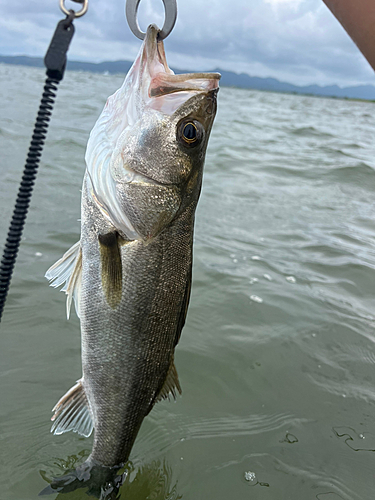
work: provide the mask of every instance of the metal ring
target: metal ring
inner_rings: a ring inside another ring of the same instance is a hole
[[[176,0],[162,0],[164,5],[165,15],[165,19],[163,27],[158,36],[160,40],[165,39],[171,32],[175,24],[177,16],[177,5]],[[141,30],[138,23],[137,17],[138,7],[141,0],[127,0],[126,7],[126,17],[130,28],[134,35],[138,38],[142,40],[146,37],[146,33]]]
[[[81,17],[87,12],[88,8],[88,0],[82,0],[84,1],[76,0],[71,0],[79,3],[83,3],[82,9],[76,12],[74,11],[73,10],[75,19],[76,18]],[[66,14],[68,17],[71,13],[71,11],[67,9],[66,8],[64,4],[65,4],[65,0],[60,0],[60,8],[64,14]]]

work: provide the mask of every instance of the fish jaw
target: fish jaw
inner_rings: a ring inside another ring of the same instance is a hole
[[[140,87],[143,102],[145,106],[162,112],[167,115],[171,115],[182,105],[195,94],[201,92],[205,92],[217,89],[219,80],[221,75],[217,73],[192,73],[175,75],[173,71],[169,68],[166,59],[163,41],[158,41],[158,37],[159,29],[154,25],[150,25],[147,31],[141,54],[141,67],[142,79]]]
[[[125,196],[128,200],[127,192],[137,190],[128,188],[135,184],[147,187],[157,184],[167,186],[172,184],[179,186],[179,198],[184,198],[183,185],[191,175],[196,158],[195,152],[181,148],[176,136],[179,120],[183,119],[179,110],[184,109],[186,116],[192,115],[198,101],[202,106],[205,99],[212,102],[214,94],[215,103],[220,75],[216,73],[204,73],[176,75],[169,68],[166,60],[163,42],[158,40],[158,28],[152,24],[148,29],[141,49],[121,88],[112,96],[108,98],[106,105],[90,135],[86,153],[86,163],[91,186],[91,195],[104,214],[123,236],[129,239],[145,239],[145,234],[141,232],[123,202]],[[163,221],[170,221],[177,213],[179,208],[175,206],[175,192],[165,188],[166,199],[171,194],[173,199],[163,205],[173,206],[173,210],[160,216]],[[214,112],[208,115],[208,122],[205,126],[205,139],[200,146],[201,156],[203,160],[210,130],[214,117]],[[163,225],[162,221],[154,221],[154,228],[162,229]],[[147,237],[155,232],[153,228],[147,228]],[[197,168],[203,168],[202,160]]]

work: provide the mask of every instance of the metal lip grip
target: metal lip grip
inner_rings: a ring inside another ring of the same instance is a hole
[[[165,13],[165,19],[163,27],[159,34],[159,39],[162,40],[166,38],[171,32],[175,24],[177,16],[177,5],[176,0],[162,0],[164,5]],[[138,23],[137,17],[138,7],[141,0],[127,0],[126,7],[126,17],[130,28],[134,35],[138,38],[142,40],[145,38],[146,33],[141,30]]]

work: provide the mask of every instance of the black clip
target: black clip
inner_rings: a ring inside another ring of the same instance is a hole
[[[55,80],[60,81],[63,79],[67,61],[66,55],[70,45],[75,29],[72,21],[74,20],[74,11],[70,11],[70,15],[58,23],[50,44],[44,59],[44,63],[47,69],[47,76]]]

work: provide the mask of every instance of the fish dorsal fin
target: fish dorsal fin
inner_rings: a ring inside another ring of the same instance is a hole
[[[74,299],[75,308],[78,317],[80,317],[80,303],[82,274],[82,255],[80,241],[79,241],[74,245],[52,266],[48,270],[44,276],[50,281],[50,285],[56,288],[62,285],[64,285],[61,291],[64,291],[67,295],[67,317],[69,320],[72,299]]]
[[[57,435],[70,431],[77,432],[86,437],[91,435],[93,428],[92,418],[87,399],[82,383],[82,378],[60,399],[53,409],[54,414],[52,418],[53,424],[50,431]]]
[[[177,393],[181,394],[182,390],[179,382],[178,375],[174,362],[173,356],[165,381],[163,386],[156,398],[156,402],[160,401],[163,399],[169,399],[171,394],[175,400],[176,399]]]

